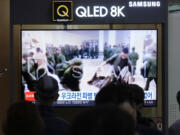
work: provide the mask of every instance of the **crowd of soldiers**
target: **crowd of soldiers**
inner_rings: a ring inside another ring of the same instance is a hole
[[[87,41],[87,43],[83,44],[79,47],[76,45],[68,45],[62,46],[58,48],[54,48],[54,51],[51,51],[49,52],[54,53],[58,51],[58,50],[62,51],[59,53],[61,53],[65,56],[66,60],[70,60],[74,58],[79,58],[83,59],[84,58],[93,59],[97,59],[99,56],[99,49],[98,44],[93,45],[95,44],[90,45]],[[52,50],[53,47],[49,47],[51,48],[47,48],[48,50]]]
[[[125,47],[124,45],[119,45],[121,44],[117,45],[112,45],[114,46],[108,45],[106,42],[104,45],[104,50],[103,54],[104,56],[104,60],[106,60],[115,54],[120,54]]]
[[[68,88],[72,90],[75,89],[75,90],[79,90],[78,83],[80,78],[81,80],[82,76],[82,62],[80,59],[72,57],[70,60],[71,56],[67,57],[63,54],[61,48],[47,48],[45,53],[39,48],[37,48],[35,54],[31,55],[33,53],[32,52],[28,54],[23,54],[22,59],[22,74],[23,88],[26,88],[24,87],[27,83],[27,88],[31,91],[35,91],[36,89],[36,83],[37,81],[43,74],[41,69],[48,69],[47,71],[52,74],[57,75],[57,78],[58,76],[61,84],[62,84],[63,88]],[[39,52],[37,51],[40,50]]]
[[[39,76],[37,72],[39,67],[44,64],[47,68],[50,73],[55,74],[58,76],[65,88],[70,88],[72,91],[72,89],[79,90],[78,84],[80,79],[81,79],[83,74],[82,63],[82,59],[86,58],[87,59],[97,59],[99,56],[99,51],[98,44],[89,44],[88,42],[84,44],[79,48],[75,44],[74,46],[68,45],[63,46],[59,47],[47,47],[46,49],[46,53],[42,52],[41,48],[37,48],[35,53],[31,52],[28,54],[23,54],[22,59],[23,60],[22,65],[22,71],[23,81],[28,85],[29,89],[34,90],[34,84],[36,80],[38,80]],[[128,51],[129,47],[121,45],[115,45],[111,46],[106,44],[105,42],[104,47],[103,57],[105,61],[112,57],[114,54],[118,55],[123,53],[123,50],[127,50],[126,55],[127,53],[128,60],[130,64],[131,70],[131,74],[134,76],[136,73],[136,65],[137,61],[139,58],[139,56],[137,52],[135,52],[135,48],[133,47],[131,52]],[[147,90],[149,86],[149,82],[156,77],[152,77],[150,76],[150,79],[148,79],[147,85],[145,89]],[[155,69],[156,68],[156,64],[154,64],[153,69]],[[150,72],[145,74],[151,74],[151,70]],[[145,77],[149,78],[149,76],[148,75]],[[155,62],[153,63],[156,63],[156,59]],[[70,83],[73,82],[75,83]]]
[[[44,64],[47,68],[50,73],[55,74],[60,78],[62,84],[63,83],[68,84],[70,78],[75,80],[72,80],[77,83],[82,77],[83,72],[82,67],[82,60],[80,60],[84,58],[89,59],[97,59],[99,56],[99,51],[98,44],[89,44],[87,41],[85,44],[81,45],[81,48],[79,48],[75,45],[76,46],[67,45],[59,47],[47,47],[46,49],[46,53],[42,52],[43,51],[39,48],[36,49],[36,52],[31,52],[28,54],[23,54],[22,61],[23,59],[22,70],[23,81],[28,84],[29,89],[34,90],[34,82],[40,77],[37,73],[39,67]],[[109,46],[105,43],[104,48],[104,60],[105,60],[112,56],[112,55],[120,53],[124,46],[120,46],[114,45],[113,47]],[[68,81],[67,80],[66,82],[67,78],[69,78]]]
[[[76,84],[78,83],[78,82],[82,77],[83,72],[82,67],[82,59],[86,58],[87,59],[97,59],[99,56],[99,51],[98,42],[93,41],[89,42],[90,41],[84,41],[81,46],[73,45],[63,45],[65,46],[60,45],[60,47],[54,47],[53,45],[47,46],[47,47],[44,53],[41,49],[42,48],[36,48],[36,52],[32,52],[23,54],[22,58],[23,62],[22,67],[22,76],[23,84],[27,84],[28,88],[29,89],[33,91],[35,90],[35,85],[34,87],[35,81],[39,79],[38,70],[43,64],[45,68],[47,67],[49,73],[56,74],[59,78],[64,87],[67,88],[78,90],[79,89]],[[39,59],[43,60],[43,62],[38,60],[40,62],[37,62],[37,59]],[[38,58],[37,58],[37,54],[39,55]],[[70,84],[68,83],[71,82]]]

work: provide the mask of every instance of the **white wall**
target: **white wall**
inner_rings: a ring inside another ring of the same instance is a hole
[[[85,40],[98,40],[99,38],[99,33],[96,31],[87,31],[89,32],[83,31],[24,31],[22,34],[23,38],[23,42],[28,41],[26,42],[31,42],[31,40],[32,38],[37,40],[38,42],[39,40],[39,44],[35,46],[38,46],[42,48],[44,48],[47,43],[50,43],[57,47],[61,44],[62,45],[68,44],[71,45],[81,45],[81,43]]]
[[[99,33],[96,31],[88,31],[86,34],[86,31],[56,31],[58,32],[53,32],[53,36],[57,38],[55,38],[53,39],[57,41],[56,42],[55,46],[59,46],[59,44],[63,45],[67,44],[72,45],[81,45],[84,40],[98,40],[99,38]]]
[[[179,89],[180,91],[180,12],[175,12],[177,13],[169,13],[168,20],[169,21],[168,28],[168,66],[168,102],[169,112],[168,110],[169,118],[169,125],[170,125],[176,120],[180,118],[180,114],[178,106],[176,99],[176,94]]]
[[[129,31],[123,30],[119,30],[121,31],[117,31],[116,38],[116,44],[123,43],[125,43],[125,45],[129,44],[130,40],[130,31],[128,30]]]
[[[140,69],[143,65],[143,58],[144,42],[145,36],[147,33],[147,31],[143,31],[142,29],[142,31],[138,30],[137,31],[135,30],[130,32],[130,38],[131,36],[130,40],[130,44],[129,42],[130,48],[130,52],[132,51],[132,47],[135,47],[135,51],[138,52],[139,56],[139,58],[137,62],[137,71],[136,69],[137,73],[139,71],[140,73]],[[138,74],[140,74],[139,72]]]

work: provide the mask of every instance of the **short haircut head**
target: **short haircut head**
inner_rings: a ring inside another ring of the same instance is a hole
[[[122,52],[123,50],[123,53],[128,54],[129,53],[129,49],[126,47],[127,48],[123,48]]]
[[[83,134],[90,135],[134,135],[135,131],[135,123],[131,115],[124,111],[119,109],[120,108],[113,106],[107,105],[105,106],[97,106],[95,107],[80,113],[74,120],[72,123],[72,125],[70,131],[70,135],[85,135]]]
[[[104,104],[109,103],[111,103],[117,105],[121,104],[125,102],[129,102],[132,107],[133,107],[135,102],[134,100],[134,96],[132,92],[131,88],[128,84],[122,83],[124,84],[120,83],[113,82],[107,85],[108,86],[103,87],[97,95],[95,101],[96,105]]]
[[[36,49],[37,52],[40,52],[41,50],[38,46]]]
[[[176,98],[179,105],[180,107],[180,89],[177,93]]]
[[[132,47],[132,50],[135,51],[135,47]]]
[[[3,126],[3,130],[5,134],[6,135],[37,135],[41,134],[44,128],[44,124],[41,118],[38,110],[35,104],[34,104],[30,102],[20,102],[12,104],[8,110],[6,119]]]
[[[25,53],[21,56],[24,58],[27,58],[28,57],[27,53]]]
[[[46,74],[43,76],[38,80],[36,93],[36,97],[40,98],[38,99],[41,103],[42,100],[43,102],[46,101],[46,102],[54,100],[57,96],[58,97],[59,86],[58,85],[58,81],[54,78]]]
[[[131,89],[132,89],[134,100],[136,104],[137,105],[144,104],[144,98],[145,96],[143,88],[142,88],[136,84],[130,84]]]
[[[34,52],[30,52],[29,55],[32,56],[34,55]]]

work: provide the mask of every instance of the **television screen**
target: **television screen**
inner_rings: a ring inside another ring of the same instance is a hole
[[[25,100],[35,101],[34,96],[36,90],[33,86],[34,82],[44,75],[39,73],[41,68],[46,68],[49,75],[52,75],[59,80],[59,96],[55,105],[64,106],[90,106],[94,104],[96,94],[105,86],[113,80],[120,80],[122,83],[137,84],[144,89],[145,94],[144,105],[147,106],[152,106],[156,105],[157,99],[157,30],[22,30],[21,34],[22,52],[22,83]]]

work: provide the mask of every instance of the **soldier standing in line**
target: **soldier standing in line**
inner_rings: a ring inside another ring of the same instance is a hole
[[[99,51],[98,44],[96,44],[95,47],[95,56],[97,60],[99,53]]]
[[[92,44],[90,47],[90,58],[94,59],[95,57],[95,46]]]
[[[54,55],[50,54],[50,52],[46,52],[46,56],[49,64],[53,67],[55,67],[55,60]]]
[[[57,64],[65,62],[66,60],[65,56],[61,53],[61,49],[57,50]]]
[[[132,51],[129,55],[129,60],[131,61],[132,69],[132,75],[135,75],[136,67],[137,60],[139,59],[139,56],[137,52],[135,52],[135,46],[134,48],[133,46]]]

